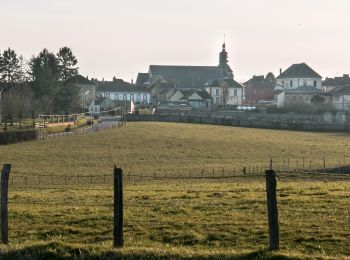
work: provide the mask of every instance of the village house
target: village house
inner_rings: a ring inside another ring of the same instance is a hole
[[[218,79],[211,81],[207,82],[206,86],[205,84],[205,89],[209,94],[213,101],[213,105],[218,106],[238,106],[242,104],[243,94],[243,86],[234,80],[229,78],[220,78],[222,79]]]
[[[212,100],[208,92],[204,90],[190,89],[179,89],[168,99],[171,101],[187,101],[192,107],[195,110],[210,111],[211,109],[211,104]]]
[[[350,79],[349,74],[343,74],[343,76],[341,77],[328,78],[328,76],[322,83],[322,91],[324,92],[328,92],[336,88],[341,88],[343,87],[350,86]]]
[[[283,107],[292,105],[303,104],[309,105],[313,96],[321,92],[322,78],[321,76],[305,63],[298,64],[294,64],[287,69],[283,72],[276,78],[275,93],[275,102],[277,103],[277,107]]]
[[[244,86],[244,103],[254,104],[258,104],[260,102],[273,101],[274,95],[275,79],[274,74],[270,72],[264,77],[263,75],[259,76],[254,76],[249,80],[243,84]]]
[[[334,109],[344,111],[350,111],[350,85],[348,85],[346,86],[338,87],[334,88],[328,92],[326,93],[329,94],[330,94],[332,99],[332,105]]]
[[[133,101],[133,103],[150,103],[150,95],[149,91],[146,87],[133,85],[122,80],[118,79],[112,81],[108,81],[100,82],[96,91],[96,95],[100,97],[105,97],[111,100],[116,101]]]

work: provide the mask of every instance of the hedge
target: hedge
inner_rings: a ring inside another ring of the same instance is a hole
[[[1,132],[0,133],[0,144],[10,144],[25,141],[34,140],[38,138],[38,131],[36,130],[31,129],[28,129],[24,130],[9,130]]]

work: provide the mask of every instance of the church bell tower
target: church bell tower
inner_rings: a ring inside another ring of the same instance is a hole
[[[220,68],[222,72],[222,76],[225,78],[228,78],[233,79],[233,72],[229,65],[228,64],[228,54],[226,50],[226,46],[225,41],[222,46],[222,50],[219,55],[219,68]]]

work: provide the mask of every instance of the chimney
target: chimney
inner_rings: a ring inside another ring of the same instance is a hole
[[[280,72],[279,75],[283,74],[282,73],[282,68],[280,68]]]

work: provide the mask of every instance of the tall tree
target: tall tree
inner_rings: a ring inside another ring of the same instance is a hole
[[[13,84],[18,82],[20,78],[20,61],[15,51],[9,48],[7,50],[3,51],[2,55],[0,57],[0,81],[8,83]]]
[[[71,49],[67,47],[62,47],[64,48],[60,48],[59,52],[57,53],[57,57],[59,69],[59,79],[63,81],[65,81],[74,76],[78,74],[78,67],[76,67],[76,66],[78,62]]]
[[[37,99],[42,101],[42,111],[40,112],[50,113],[54,110],[54,98],[58,91],[59,70],[58,61],[55,55],[51,52],[45,49],[36,57],[32,57],[30,64],[30,73],[32,80],[32,88]]]

